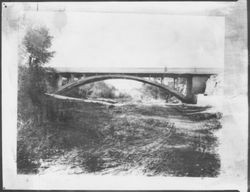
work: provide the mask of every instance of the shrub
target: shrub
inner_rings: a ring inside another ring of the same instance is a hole
[[[67,96],[79,98],[97,98],[116,99],[130,98],[130,96],[129,95],[125,93],[121,93],[113,86],[109,85],[102,81],[99,82],[91,83],[72,90],[66,94],[65,95]]]

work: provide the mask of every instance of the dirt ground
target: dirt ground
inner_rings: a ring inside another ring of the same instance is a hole
[[[50,123],[42,126],[46,128],[46,136],[43,137],[42,141],[46,148],[37,149],[37,153],[42,154],[34,160],[36,166],[19,167],[19,173],[34,173],[34,167],[36,169],[35,173],[41,174],[52,173],[75,174],[121,175],[174,176],[211,177],[215,177],[219,175],[220,171],[220,159],[217,153],[218,140],[215,134],[217,130],[221,128],[220,119],[222,114],[218,113],[207,113],[209,107],[190,106],[181,104],[173,105],[162,103],[142,103],[117,105],[104,105],[96,103],[91,103],[79,102],[67,107],[65,117],[62,122]],[[23,133],[19,133],[19,136],[28,137]],[[40,137],[32,135],[33,138]],[[35,144],[33,148],[37,147]]]

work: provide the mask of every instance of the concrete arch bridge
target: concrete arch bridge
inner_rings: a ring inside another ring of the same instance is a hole
[[[96,70],[89,70],[85,69],[77,70],[67,69],[55,69],[57,76],[58,90],[53,94],[63,94],[70,91],[74,88],[85,85],[91,83],[111,79],[124,79],[133,80],[148,84],[155,86],[172,95],[184,103],[197,104],[197,94],[204,93],[206,86],[206,82],[208,78],[212,75],[218,74],[218,70],[214,69],[204,69],[190,68],[186,69],[180,68],[172,68],[167,70],[164,67],[164,70],[156,68],[149,71],[145,71],[145,69],[135,69],[126,70],[123,68],[122,70],[106,69],[104,71],[100,69]],[[184,78],[186,83],[186,94],[184,95],[175,89],[176,79],[179,78]],[[173,78],[174,86],[169,86],[164,84],[164,78]],[[63,87],[62,83],[63,78],[67,78],[67,82]],[[161,81],[155,81],[158,79]]]
[[[196,101],[191,101],[195,99],[194,97],[188,97],[184,95],[183,95],[170,87],[153,81],[147,80],[143,78],[134,76],[124,75],[99,75],[97,76],[87,77],[87,78],[76,81],[65,85],[55,92],[55,94],[62,94],[72,90],[74,88],[85,85],[87,84],[105,80],[112,79],[124,79],[133,80],[144,83],[149,84],[153,86],[157,87],[170,94],[174,96],[180,100],[185,103],[192,103]]]

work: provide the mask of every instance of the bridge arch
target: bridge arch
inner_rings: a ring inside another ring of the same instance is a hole
[[[143,78],[129,75],[96,75],[98,76],[93,76],[82,79],[79,80],[65,85],[57,90],[54,94],[62,94],[71,90],[76,87],[77,87],[91,83],[111,79],[124,79],[133,80],[144,83],[152,85],[157,87],[170,94],[174,96],[180,100],[185,103],[194,103],[193,98],[187,97],[173,89],[168,86],[164,85],[163,85],[159,83],[144,79]]]

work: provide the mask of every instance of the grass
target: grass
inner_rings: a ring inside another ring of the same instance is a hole
[[[150,176],[155,175],[178,176],[214,177],[219,174],[220,162],[216,149],[218,141],[213,132],[217,129],[222,128],[217,117],[196,121],[203,126],[196,130],[184,130],[179,127],[183,121],[191,127],[196,123],[187,115],[182,115],[186,112],[180,112],[169,106],[160,106],[128,105],[110,108],[99,104],[79,102],[72,102],[65,104],[61,104],[60,114],[56,114],[62,118],[55,117],[56,121],[49,121],[41,125],[30,124],[18,129],[18,153],[17,157],[18,173],[25,174],[33,174],[45,171],[55,164],[65,164],[73,169],[80,168],[83,173],[108,174],[119,174],[126,173],[133,170],[140,169],[143,174]],[[48,166],[42,168],[42,162],[47,162]]]

